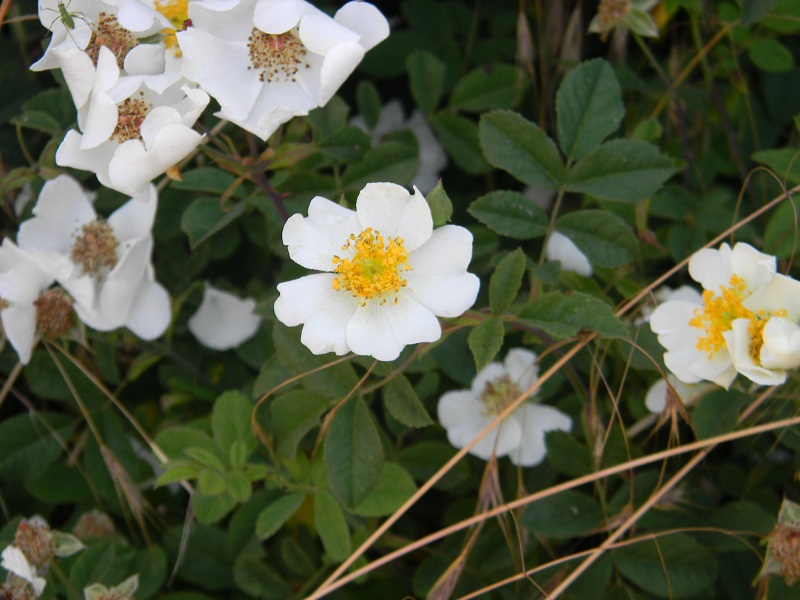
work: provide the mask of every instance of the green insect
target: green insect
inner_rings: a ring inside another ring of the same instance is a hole
[[[58,13],[58,14],[48,27],[48,31],[52,31],[52,27],[56,21],[61,21],[67,30],[68,34],[75,29],[75,20],[77,19],[85,22],[92,30],[93,28],[92,24],[82,13],[76,12],[70,12],[68,9],[72,0],[67,0],[66,4],[61,0],[57,0],[57,9],[47,8],[42,8],[45,10]]]

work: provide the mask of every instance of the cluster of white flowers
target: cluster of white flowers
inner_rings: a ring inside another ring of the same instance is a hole
[[[515,400],[535,383],[538,377],[537,354],[521,347],[509,351],[503,363],[490,363],[476,375],[469,390],[449,391],[440,398],[438,406],[438,418],[447,431],[448,438],[453,447],[462,448],[466,446]],[[547,431],[557,430],[570,431],[572,426],[572,418],[555,408],[526,400],[497,426],[471,448],[470,453],[484,460],[494,456],[508,456],[514,465],[533,466],[541,463],[546,455],[545,435]]]
[[[650,317],[650,325],[667,351],[664,355],[665,365],[684,383],[696,383],[706,379],[728,389],[738,373],[760,385],[776,385],[784,382],[788,371],[800,365],[800,282],[778,273],[775,257],[762,253],[745,243],[737,243],[733,248],[723,243],[718,250],[704,249],[691,256],[688,273],[703,287],[703,295],[667,301],[656,308]]]
[[[266,140],[282,123],[326,104],[370,49],[389,35],[389,24],[376,7],[365,2],[349,2],[332,18],[303,0],[68,0],[43,0],[39,7],[40,21],[54,33],[45,55],[31,67],[34,71],[61,68],[77,109],[80,131],[70,131],[55,154],[58,165],[93,171],[103,185],[140,200],[147,200],[149,183],[191,153],[203,137],[191,129],[213,95],[222,108],[217,114]]]
[[[23,363],[29,362],[37,334],[55,338],[70,331],[72,310],[87,326],[105,332],[125,326],[142,339],[150,340],[162,335],[171,320],[170,299],[165,289],[156,281],[151,260],[153,241],[151,231],[157,207],[156,190],[151,184],[147,203],[131,199],[107,218],[98,217],[93,206],[93,195],[87,192],[69,175],[61,175],[45,184],[33,210],[33,217],[20,225],[16,244],[6,237],[0,250],[0,315],[5,333]],[[49,289],[56,282],[60,288]]]

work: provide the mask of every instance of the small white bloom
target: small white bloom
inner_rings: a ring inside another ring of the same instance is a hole
[[[653,296],[659,305],[669,301],[683,301],[698,305],[703,305],[702,295],[696,289],[688,285],[684,285],[674,290],[668,286],[664,285],[653,291]],[[655,308],[649,304],[644,304],[639,315],[635,318],[634,323],[637,325],[648,323]]]
[[[204,91],[176,82],[158,94],[149,87],[147,78],[121,75],[115,59],[109,48],[101,47],[99,53],[97,75],[90,99],[79,112],[78,119],[82,134],[74,130],[69,131],[56,152],[56,164],[95,172],[102,185],[143,201],[148,199],[150,182],[189,154],[201,141],[202,135],[193,130],[192,126],[210,100]]]
[[[52,31],[52,37],[47,50],[40,60],[31,66],[32,71],[41,71],[51,69],[61,69],[77,108],[82,108],[88,99],[96,78],[95,68],[100,48],[105,47],[112,52],[120,69],[127,68],[131,59],[132,70],[137,72],[136,62],[143,63],[142,58],[136,59],[137,54],[147,55],[148,71],[164,69],[164,49],[155,51],[160,57],[154,55],[156,45],[141,44],[139,40],[157,33],[162,29],[169,26],[169,21],[152,7],[135,0],[67,0],[62,4],[71,21],[69,28],[60,13],[61,0],[40,0],[39,5],[39,17],[42,24]]]
[[[41,269],[51,274],[73,298],[75,311],[84,323],[100,331],[106,331],[125,326],[142,339],[154,339],[162,334],[171,320],[170,300],[166,290],[155,280],[151,258],[153,242],[151,231],[157,205],[156,189],[150,185],[149,201],[141,202],[132,199],[118,209],[106,221],[96,215],[90,196],[70,176],[62,175],[45,183],[33,212],[35,217],[21,224],[18,236],[19,246],[33,257]]]
[[[589,33],[600,33],[605,40],[606,35],[616,28],[629,29],[642,36],[651,37],[658,37],[658,28],[650,12],[653,7],[658,4],[658,0],[601,0],[598,7],[598,13],[591,21],[588,29]]]
[[[590,277],[593,273],[593,268],[587,257],[583,253],[568,237],[556,231],[552,231],[547,243],[545,252],[548,260],[561,262],[562,271],[572,271],[583,277]]]
[[[0,566],[11,572],[30,583],[37,597],[42,594],[46,585],[46,580],[37,575],[37,570],[30,564],[21,550],[13,545],[9,545],[2,551],[2,560]]]
[[[331,352],[341,355],[350,351],[385,361],[395,360],[405,345],[438,340],[442,333],[437,317],[457,317],[473,305],[477,295],[480,280],[466,271],[472,252],[472,235],[461,226],[447,225],[434,230],[430,209],[418,189],[412,195],[400,186],[389,183],[370,183],[359,193],[355,212],[321,197],[315,197],[310,204],[307,219],[296,213],[287,221],[283,231],[283,239],[293,260],[304,267],[324,272],[279,284],[275,312],[278,319],[288,326],[304,325],[300,341],[316,354]]]
[[[295,116],[307,114],[312,109],[326,104],[363,58],[365,52],[387,37],[389,32],[388,22],[378,9],[366,2],[348,2],[332,18],[303,0],[196,0],[189,5],[192,28],[176,33],[183,56],[183,74],[198,83],[221,104],[218,116],[233,122],[265,140],[281,125]]]
[[[188,327],[192,334],[206,347],[217,350],[225,350],[236,347],[252,337],[257,332],[261,322],[261,317],[253,313],[257,302],[252,298],[241,299],[236,295],[217,289],[206,282],[202,301],[198,309],[188,321]]]
[[[388,134],[403,130],[410,130],[416,138],[419,150],[419,164],[418,169],[412,180],[412,184],[426,194],[434,188],[440,177],[440,173],[447,165],[447,156],[424,117],[419,111],[415,111],[409,119],[405,118],[403,107],[399,100],[395,99],[389,102],[381,108],[378,120],[373,129],[368,128],[362,116],[358,115],[351,120],[351,124],[361,129],[370,135],[371,142],[374,147],[380,145]]]
[[[517,398],[535,383],[538,377],[537,355],[523,348],[514,348],[509,351],[503,363],[490,363],[475,376],[470,389],[447,392],[440,398],[437,409],[438,418],[447,431],[448,440],[456,449],[465,447]],[[492,456],[508,456],[515,465],[532,466],[541,463],[546,454],[545,435],[547,431],[556,430],[570,431],[572,424],[570,417],[555,408],[526,401],[494,428],[471,449],[470,453],[486,461]]]
[[[702,380],[712,381],[725,388],[729,387],[738,371],[759,385],[782,383],[786,376],[783,364],[791,364],[795,358],[773,359],[769,347],[764,351],[763,331],[768,321],[775,317],[788,317],[796,322],[800,317],[800,282],[776,273],[775,257],[761,253],[745,243],[738,243],[732,248],[723,243],[719,250],[703,249],[691,257],[689,264],[690,275],[704,287],[701,305],[691,301],[668,301],[656,308],[651,317],[651,327],[667,351],[664,356],[665,364],[683,383],[696,383]]]
[[[670,386],[685,406],[692,406],[698,402],[703,395],[711,389],[710,384],[702,383],[690,384],[686,384],[670,373],[666,378],[660,378],[651,385],[646,394],[645,401],[645,405],[652,413],[659,413],[663,412],[667,405],[667,398]]]
[[[0,323],[2,323],[2,331],[16,351],[22,363],[27,364],[31,357],[37,329],[37,312],[35,301],[55,280],[53,276],[45,272],[30,255],[16,246],[9,238],[5,238],[0,247]]]

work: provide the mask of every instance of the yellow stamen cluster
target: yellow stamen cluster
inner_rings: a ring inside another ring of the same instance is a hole
[[[301,67],[310,68],[310,64],[303,59],[308,52],[299,37],[297,27],[281,34],[268,34],[253,27],[248,43],[251,65],[247,68],[260,71],[259,80],[268,83],[282,79],[286,81],[296,81],[296,75]]]
[[[338,276],[333,281],[333,288],[338,291],[349,291],[353,296],[361,299],[361,306],[365,306],[368,300],[381,298],[381,305],[386,303],[385,294],[393,292],[397,294],[407,283],[400,273],[412,270],[407,261],[409,256],[403,245],[402,238],[384,238],[377,229],[367,228],[357,236],[352,233],[341,248],[344,252],[351,253],[350,258],[333,257],[334,271]],[[393,303],[397,303],[396,295]]]
[[[115,15],[100,12],[89,43],[85,51],[96,65],[98,60],[100,48],[105,46],[112,52],[116,59],[117,65],[120,69],[124,69],[124,60],[128,53],[140,43],[134,38],[132,33],[120,25]]]
[[[117,263],[116,251],[119,245],[118,241],[111,226],[103,220],[95,220],[83,226],[72,247],[71,254],[72,261],[83,266],[84,273],[97,274],[103,269],[112,269]]]
[[[485,406],[484,412],[484,416],[496,416],[505,410],[521,393],[517,385],[511,379],[508,375],[504,375],[488,382],[487,382],[481,395],[481,400]]]
[[[178,41],[175,32],[184,30],[184,24],[188,18],[188,0],[157,0],[155,4],[155,8],[170,21],[174,28],[165,28],[160,32],[164,37],[163,41],[168,48],[173,48],[177,57],[182,56],[178,45]]]
[[[721,286],[719,295],[710,290],[703,291],[703,307],[696,309],[694,317],[689,321],[689,325],[703,330],[706,335],[699,337],[696,345],[697,349],[706,352],[710,358],[727,346],[722,333],[730,330],[733,320],[744,318],[748,320],[751,339],[749,353],[757,364],[760,360],[760,352],[763,345],[763,328],[771,316],[786,316],[786,310],[779,309],[772,313],[762,310],[754,312],[743,306],[742,302],[751,294],[742,277],[733,274],[730,279],[730,287]]]
[[[118,112],[118,120],[113,133],[110,138],[115,140],[120,143],[133,139],[142,139],[141,131],[141,127],[152,106],[144,100],[141,91],[138,98],[127,98],[117,106]]]

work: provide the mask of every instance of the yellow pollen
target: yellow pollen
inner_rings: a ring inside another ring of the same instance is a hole
[[[117,263],[116,251],[119,245],[118,241],[111,226],[103,220],[99,219],[88,223],[83,226],[72,247],[71,256],[72,261],[82,265],[84,273],[96,274],[105,269],[112,269]]]
[[[487,382],[481,395],[481,400],[485,407],[483,415],[487,417],[492,416],[496,416],[502,412],[520,395],[520,391],[517,385],[511,380],[510,376],[506,374],[496,379]]]
[[[260,71],[259,80],[268,83],[278,80],[289,81],[296,81],[296,75],[301,67],[310,69],[310,64],[305,59],[307,51],[299,37],[297,27],[280,34],[268,34],[254,27],[248,40],[248,45],[251,64],[248,68]]]
[[[157,0],[154,8],[169,20],[173,27],[164,29],[160,32],[164,37],[164,42],[167,48],[173,48],[177,57],[181,56],[176,35],[176,32],[183,30],[184,24],[188,18],[188,0]]]
[[[361,299],[360,305],[365,306],[367,301],[380,298],[380,304],[385,304],[387,299],[385,295],[394,293],[393,305],[398,302],[397,294],[407,283],[400,273],[412,270],[407,261],[409,256],[403,245],[402,238],[384,238],[377,229],[367,228],[357,236],[351,233],[341,249],[350,257],[343,258],[333,255],[334,272],[339,276],[333,279],[333,288],[337,291],[348,291],[355,297]]]
[[[741,277],[733,274],[730,279],[730,287],[720,286],[720,294],[715,294],[711,289],[703,292],[703,307],[695,310],[695,315],[689,322],[690,326],[703,330],[706,335],[699,337],[696,345],[697,349],[706,352],[710,358],[727,346],[722,333],[731,330],[731,323],[737,319],[748,318],[751,338],[749,353],[755,363],[760,364],[760,351],[763,344],[763,329],[770,316],[783,316],[787,314],[785,309],[779,309],[771,313],[761,310],[756,313],[743,306],[742,302],[750,295],[750,291]]]

